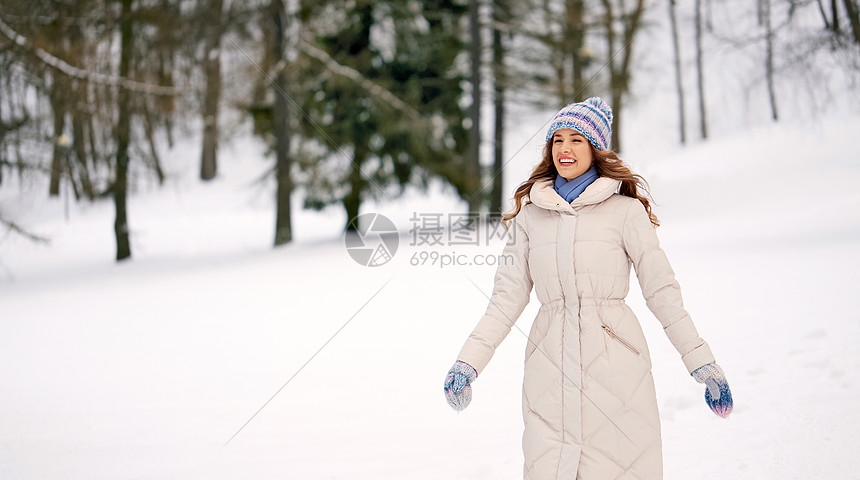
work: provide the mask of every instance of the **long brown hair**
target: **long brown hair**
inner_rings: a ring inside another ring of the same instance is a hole
[[[621,181],[620,194],[639,200],[645,208],[652,224],[656,227],[660,225],[657,217],[652,211],[648,184],[641,176],[632,172],[622,161],[613,150],[603,151],[597,149],[589,142],[592,154],[592,161],[599,175]],[[541,161],[534,169],[529,178],[516,189],[514,196],[515,209],[503,213],[503,221],[505,225],[519,213],[523,205],[523,200],[525,196],[529,195],[534,184],[541,181],[554,181],[558,174],[552,158],[552,139],[549,139],[544,147]],[[526,203],[531,203],[529,199]]]

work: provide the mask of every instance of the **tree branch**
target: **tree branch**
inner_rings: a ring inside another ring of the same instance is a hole
[[[419,119],[421,116],[419,112],[406,103],[389,91],[381,87],[364,76],[356,70],[350,67],[340,64],[326,52],[319,48],[303,36],[300,40],[300,49],[307,55],[319,61],[327,68],[335,74],[345,77],[355,82],[374,96],[381,100],[392,108],[408,116],[413,119]],[[276,70],[283,65],[279,64]]]
[[[0,217],[0,225],[1,225],[7,228],[7,232],[13,232],[18,234],[36,243],[50,244],[50,240],[49,239],[30,232],[21,227],[13,222]]]
[[[122,87],[128,90],[146,94],[173,96],[179,96],[188,93],[188,89],[138,82],[127,78],[87,71],[73,66],[43,50],[34,46],[23,36],[17,33],[0,19],[0,32],[15,44],[22,48],[31,52],[44,63],[70,77],[88,81],[99,84]]]

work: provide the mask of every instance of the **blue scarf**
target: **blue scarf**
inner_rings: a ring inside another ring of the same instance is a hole
[[[593,164],[587,171],[575,178],[569,181],[560,175],[558,175],[554,183],[554,188],[557,193],[569,203],[575,199],[592,183],[600,176]]]

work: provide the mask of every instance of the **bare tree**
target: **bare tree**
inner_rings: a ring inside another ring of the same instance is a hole
[[[759,24],[764,26],[765,30],[765,40],[766,52],[765,61],[766,81],[771,112],[772,120],[778,121],[778,113],[774,81],[774,42],[775,34],[772,23],[772,17],[771,0],[759,0],[758,7],[758,16]]]
[[[585,0],[564,0],[563,2],[545,0],[535,3],[537,18],[518,20],[518,23],[528,23],[531,19],[537,24],[530,27],[522,28],[518,25],[513,31],[518,35],[537,41],[545,51],[546,55],[529,55],[521,51],[516,53],[528,63],[537,63],[522,74],[539,84],[549,83],[549,89],[556,98],[553,107],[560,106],[589,96],[585,75],[594,57],[593,53],[586,46],[587,33],[593,26],[586,21],[587,4]],[[543,69],[549,69],[551,74],[544,73]],[[543,108],[547,102],[538,102]],[[511,7],[518,4],[512,2]]]
[[[675,74],[676,88],[678,99],[680,144],[686,144],[686,132],[685,101],[682,74],[681,58],[676,15],[676,0],[669,0],[669,15],[673,48],[674,68]]]
[[[832,25],[832,31],[836,32],[840,32],[839,12],[838,7],[838,0],[831,0]]]
[[[60,190],[60,183],[63,170],[63,149],[57,141],[64,132],[66,111],[65,108],[65,103],[68,82],[63,81],[62,74],[54,73],[51,91],[49,98],[52,109],[53,125],[53,151],[51,165],[51,172],[49,184],[49,196],[59,196]]]
[[[585,91],[584,72],[591,57],[586,53],[585,44],[586,27],[585,20],[585,0],[565,0],[566,11],[564,29],[564,39],[562,43],[562,47],[571,66],[571,93],[563,102],[575,101],[586,96]]]
[[[817,0],[817,4],[818,8],[826,29],[835,32],[839,31],[838,22],[838,13],[837,8],[838,0],[831,0],[830,4],[831,10],[831,17],[829,19],[823,3],[822,4],[822,0]]]
[[[493,10],[492,50],[493,58],[494,114],[495,118],[494,129],[494,156],[491,199],[490,200],[490,218],[500,218],[503,208],[502,203],[504,195],[503,188],[503,173],[504,161],[503,142],[504,138],[505,94],[506,87],[505,48],[503,42],[503,33],[500,28],[503,23],[510,21],[510,8],[507,0],[494,0],[492,4]]]
[[[209,0],[205,15],[206,21],[204,29],[204,57],[202,61],[203,69],[206,79],[206,88],[202,113],[204,126],[200,176],[202,180],[211,180],[217,175],[218,114],[221,90],[221,49],[223,0]]]
[[[471,73],[471,85],[472,101],[470,109],[471,126],[469,132],[469,150],[466,181],[472,186],[468,201],[470,214],[476,214],[480,212],[482,202],[480,158],[481,127],[480,123],[481,105],[481,55],[482,49],[480,15],[480,4],[478,0],[469,0],[470,49],[469,53]]]
[[[57,141],[64,132],[66,115],[68,108],[69,98],[68,94],[70,85],[69,78],[61,73],[54,71],[50,76],[50,88],[48,96],[53,120],[53,148],[51,166],[51,172],[49,184],[49,196],[58,196],[62,174],[64,170],[64,148],[59,145]],[[51,38],[55,39],[63,38],[66,31],[64,23],[64,5],[58,5],[58,13],[49,24],[45,25],[42,30],[46,39]],[[66,59],[67,44],[55,41],[49,43],[53,50],[51,54]]]
[[[843,2],[852,32],[854,41],[856,44],[860,44],[860,7],[854,2],[857,0],[843,0]]]
[[[117,262],[131,257],[126,203],[127,199],[128,169],[129,158],[128,154],[131,130],[130,92],[125,88],[120,87],[117,98],[118,120],[116,131],[116,142],[117,146],[115,179],[112,188],[116,212],[116,216],[114,228],[117,248],[116,256]],[[122,0],[122,8],[120,20],[120,55],[119,78],[129,78],[133,44],[133,31],[132,6],[133,0]]]
[[[95,200],[95,192],[91,178],[89,156],[86,148],[87,114],[79,105],[88,105],[89,91],[87,79],[77,79],[73,81],[72,96],[77,103],[71,108],[72,138],[72,148],[76,162],[75,167],[79,175],[79,180],[83,194],[90,200]],[[69,43],[73,46],[68,53],[71,61],[76,64],[83,64],[85,58],[88,53],[89,45],[84,39],[82,29],[76,22],[70,26],[69,37]],[[96,155],[91,151],[93,160]],[[73,185],[75,180],[71,179]]]
[[[271,52],[273,59],[277,59],[273,84],[274,96],[273,120],[275,131],[276,175],[277,181],[276,220],[274,245],[279,246],[288,243],[292,240],[291,219],[291,207],[290,198],[293,187],[291,172],[289,115],[286,95],[287,87],[287,79],[284,62],[286,34],[288,18],[283,0],[271,0],[269,7],[269,13],[273,23]]]
[[[701,6],[702,0],[695,0],[695,13],[694,18],[695,36],[696,58],[697,88],[699,104],[700,130],[700,134],[703,139],[708,137],[707,121],[706,104],[704,88],[704,78],[703,55],[702,37],[703,33],[702,23]]]
[[[827,30],[833,33],[833,38],[838,45],[845,34],[842,30],[840,22],[840,4],[839,0],[830,0],[828,18],[828,10],[823,3],[823,0],[817,0],[816,4],[820,15]],[[848,21],[851,31],[851,41],[860,45],[860,7],[858,7],[856,0],[844,0],[840,3],[844,9],[844,14]],[[795,5],[792,0],[788,0],[792,8]]]
[[[631,11],[627,11],[625,2],[621,0],[617,3],[618,11],[616,16],[613,0],[603,0],[604,10],[604,20],[609,56],[607,63],[610,71],[610,81],[611,103],[613,111],[612,137],[612,149],[618,151],[621,147],[621,136],[619,127],[624,110],[624,100],[629,90],[632,73],[632,55],[634,44],[634,40],[641,26],[641,21],[645,6],[644,0],[636,0]],[[616,22],[620,24],[622,30],[620,40],[615,30]],[[619,39],[622,44],[618,47]]]

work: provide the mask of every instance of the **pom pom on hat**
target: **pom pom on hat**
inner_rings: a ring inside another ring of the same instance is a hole
[[[610,149],[611,141],[611,126],[613,119],[612,109],[601,97],[592,97],[582,102],[569,104],[558,112],[548,130],[545,141],[549,141],[557,130],[567,128],[575,130],[584,136],[599,150],[605,151]]]

